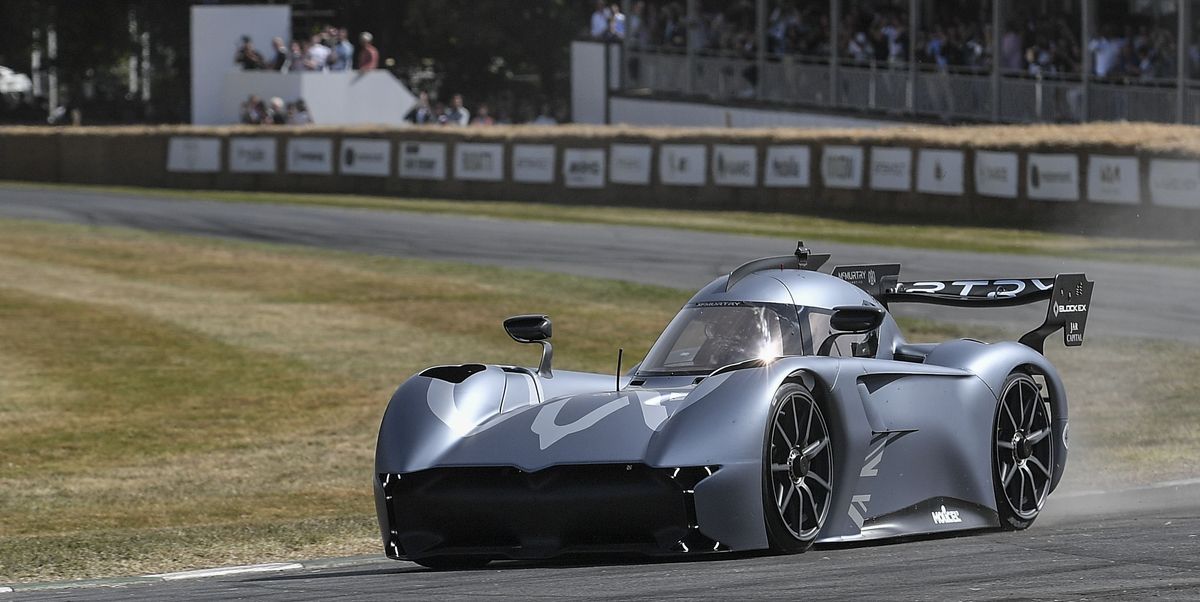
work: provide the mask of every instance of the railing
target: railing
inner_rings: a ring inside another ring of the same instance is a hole
[[[1181,97],[1175,79],[1139,80],[1117,83],[1092,79],[1085,90],[1080,75],[1031,76],[1022,72],[1005,72],[998,79],[999,90],[994,92],[992,74],[984,69],[939,69],[926,64],[911,72],[906,63],[884,64],[841,61],[834,72],[827,58],[797,56],[769,57],[760,67],[757,59],[739,54],[699,53],[689,59],[682,49],[630,49],[623,66],[624,89],[647,89],[655,93],[678,94],[720,101],[752,100],[803,107],[847,109],[958,120],[1017,122],[1077,122],[1085,119],[1176,122],[1182,98],[1182,122],[1200,124],[1200,81],[1190,79]]]

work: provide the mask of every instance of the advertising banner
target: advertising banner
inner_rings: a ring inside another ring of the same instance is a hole
[[[765,161],[763,182],[765,187],[808,187],[810,180],[810,148],[805,145],[781,145],[768,147]]]
[[[220,139],[208,137],[170,137],[168,145],[167,172],[202,173],[220,172]]]
[[[921,149],[918,156],[917,190],[921,192],[943,195],[962,195],[964,191],[964,153],[960,150],[937,150]]]
[[[352,138],[344,138],[341,142],[339,173],[351,175],[378,176],[386,177],[390,175],[391,157],[391,141],[376,139]]]
[[[1088,159],[1087,188],[1088,201],[1108,203],[1138,204],[1140,200],[1140,184],[1139,163],[1137,157],[1124,157],[1092,155]]]
[[[1200,209],[1200,162],[1184,160],[1154,159],[1150,162],[1149,179],[1151,200],[1156,205],[1195,209]]]
[[[659,176],[661,183],[669,185],[684,185],[697,186],[704,185],[706,181],[706,167],[705,146],[698,144],[693,145],[681,144],[663,144],[659,150]]]
[[[754,187],[757,183],[757,152],[755,147],[751,145],[713,145],[712,175],[714,184],[723,186]]]
[[[524,183],[553,183],[555,166],[555,147],[551,145],[538,145],[518,144],[513,146],[512,157],[513,181]]]
[[[1018,193],[1018,155],[1013,152],[975,151],[975,187],[976,193],[985,196],[1001,198],[1016,198]]]
[[[823,147],[821,169],[824,186],[831,188],[856,189],[862,187],[863,162],[863,148],[859,146],[851,146],[832,145]]]
[[[409,179],[440,180],[446,180],[446,143],[436,142],[401,141],[399,145],[399,158],[398,171],[399,177]]]
[[[564,183],[568,188],[603,188],[605,180],[605,151],[601,149],[569,149],[564,149],[563,169]]]
[[[614,144],[610,146],[609,177],[611,182],[623,184],[648,185],[650,181],[651,163],[651,149],[650,145],[625,144]]]
[[[275,173],[277,169],[276,151],[278,142],[272,137],[232,137],[229,141],[228,158],[230,171],[236,173]]]
[[[906,147],[871,147],[870,187],[875,190],[900,191],[907,191],[911,189],[912,155],[911,149]]]
[[[1079,172],[1078,157],[1073,154],[1050,154],[1030,153],[1027,157],[1027,194],[1030,199],[1040,200],[1079,201]]]
[[[291,173],[312,174],[333,174],[333,147],[332,140],[327,138],[310,138],[300,137],[288,139],[287,150],[287,171]]]
[[[454,177],[459,180],[488,181],[503,181],[503,145],[492,143],[456,143],[455,148]]]

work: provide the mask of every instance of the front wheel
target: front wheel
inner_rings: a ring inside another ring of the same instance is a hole
[[[1051,485],[1054,455],[1050,407],[1041,396],[1040,388],[1030,375],[1023,372],[1014,372],[1006,380],[1000,396],[995,418],[993,472],[993,479],[1001,525],[1005,530],[1021,530],[1030,526],[1041,510]]]
[[[833,457],[829,429],[819,402],[807,388],[800,384],[789,383],[782,386],[775,394],[764,442],[763,479],[764,511],[770,550],[780,553],[798,553],[807,550],[816,539],[828,516],[833,497]]]

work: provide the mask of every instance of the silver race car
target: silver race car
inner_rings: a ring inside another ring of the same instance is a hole
[[[850,542],[988,528],[1023,529],[1031,525],[1063,474],[1068,445],[1067,399],[1060,375],[1042,354],[1044,339],[1062,328],[1066,346],[1082,345],[1093,284],[1081,274],[1029,278],[902,282],[899,264],[840,266],[827,275],[818,271],[830,256],[810,253],[801,244],[794,254],[750,261],[701,289],[672,320],[642,362],[625,374],[593,374],[552,370],[551,321],[543,315],[516,316],[503,324],[513,340],[542,346],[540,367],[469,364],[430,367],[398,387],[383,418],[377,443],[374,493],[385,554],[436,568],[476,566],[500,558],[540,558],[583,552],[682,554],[762,549],[783,553],[803,552],[815,542]],[[935,344],[908,344],[888,310],[889,304],[908,302],[974,307],[1009,306],[1049,300],[1045,322],[1016,342],[985,343],[964,338]]]

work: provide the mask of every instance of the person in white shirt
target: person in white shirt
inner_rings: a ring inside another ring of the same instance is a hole
[[[1109,76],[1117,66],[1120,60],[1125,43],[1124,39],[1117,36],[1110,25],[1101,36],[1090,41],[1087,49],[1094,55],[1094,74],[1101,78]]]
[[[449,125],[466,126],[470,123],[470,114],[464,105],[462,94],[453,94],[451,106],[445,113],[445,123]]]
[[[331,49],[323,44],[319,35],[314,35],[308,48],[305,61],[307,70],[318,71],[324,71],[328,65]]]
[[[591,38],[598,39],[604,36],[608,29],[608,21],[612,15],[610,11],[603,0],[596,0],[595,5],[595,10],[591,16],[590,31]]]

